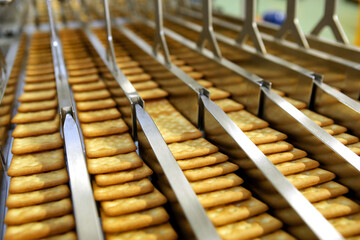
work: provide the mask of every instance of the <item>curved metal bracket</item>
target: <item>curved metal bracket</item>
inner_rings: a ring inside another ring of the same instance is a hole
[[[198,39],[197,44],[198,48],[202,49],[205,45],[205,41],[208,40],[211,50],[213,53],[217,58],[221,58],[222,56],[215,37],[212,24],[212,2],[209,0],[203,0],[202,10],[203,12],[202,16],[203,20],[202,26],[202,30]]]
[[[160,48],[160,46],[163,51],[163,53],[166,63],[166,64],[171,65],[170,55],[167,44],[165,38],[163,28],[163,18],[162,5],[162,1],[160,0],[154,0],[155,16],[156,27],[155,32],[154,43],[153,48],[153,52],[155,56],[157,55]]]
[[[339,21],[338,17],[336,13],[337,4],[337,0],[326,0],[325,3],[324,14],[323,16],[318,23],[311,32],[311,35],[317,35],[322,31],[324,27],[329,26],[337,41],[341,43],[348,44],[349,44],[349,41]]]
[[[297,44],[305,48],[309,48],[309,46],[305,36],[300,26],[299,21],[296,14],[297,10],[298,0],[287,0],[287,8],[286,19],[284,23],[283,23],[281,27],[275,35],[276,38],[284,38],[287,33],[290,33],[294,38]]]
[[[238,36],[236,40],[238,44],[243,44],[246,39],[247,39],[248,35],[253,42],[257,51],[263,53],[261,54],[266,54],[266,50],[255,21],[256,0],[246,0],[245,2],[244,0],[245,8],[245,18],[244,22],[242,26],[242,29]]]

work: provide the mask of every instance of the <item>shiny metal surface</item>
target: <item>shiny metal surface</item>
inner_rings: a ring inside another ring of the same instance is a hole
[[[5,58],[0,48],[0,103],[1,103],[5,90],[7,82],[7,66]]]
[[[156,29],[155,34],[153,47],[153,51],[155,56],[157,55],[160,48],[161,47],[164,58],[167,65],[170,65],[171,61],[169,52],[165,38],[163,30],[163,15],[162,4],[162,0],[154,0],[155,16]]]
[[[227,154],[241,168],[245,182],[250,181],[253,187],[251,189],[266,201],[274,210],[278,208],[288,208],[289,211],[294,211],[295,215],[300,219],[300,223],[296,224],[310,229],[319,239],[343,239],[340,235],[334,228],[311,204],[276,168],[259,149],[230,119],[218,106],[206,97],[201,97],[205,107],[205,131],[206,137],[220,147],[221,151]],[[258,176],[251,176],[246,173],[257,171]],[[269,199],[276,199],[277,204],[273,204]],[[296,236],[300,238],[304,239],[308,236]],[[284,224],[290,224],[285,221]]]
[[[167,197],[171,206],[172,206],[173,215],[177,220],[179,228],[183,230],[184,236],[179,236],[185,239],[220,239],[213,225],[207,216],[205,211],[191,187],[189,183],[173,156],[162,137],[155,124],[150,117],[140,105],[136,104],[135,106],[140,127],[138,130],[140,153],[143,158],[151,167],[156,173],[157,181],[162,191]]]
[[[275,33],[275,37],[278,38],[284,38],[287,33],[291,34],[291,35],[299,45],[305,48],[309,48],[309,46],[306,39],[304,34],[300,26],[299,21],[297,17],[297,12],[298,0],[287,0],[286,20],[285,21],[281,26],[279,30]]]

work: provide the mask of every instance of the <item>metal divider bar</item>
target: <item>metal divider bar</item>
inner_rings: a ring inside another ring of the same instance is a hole
[[[162,4],[162,0],[154,0],[155,13],[156,29],[156,34],[154,40],[153,51],[155,56],[157,55],[160,47],[162,48],[165,59],[166,64],[170,65],[171,63],[170,56],[166,41],[164,36],[163,27],[163,17]]]
[[[74,117],[73,106],[70,93],[67,76],[67,72],[63,56],[61,42],[56,32],[53,14],[52,11],[52,0],[48,0],[47,3],[51,32],[51,47],[54,65],[54,69],[61,121],[61,131],[64,138],[67,165],[70,181],[71,194],[73,205],[74,215],[76,222],[76,228],[79,239],[103,239],[103,235],[100,224],[97,210],[91,187],[89,175],[87,169],[79,133],[78,127],[75,122]]]

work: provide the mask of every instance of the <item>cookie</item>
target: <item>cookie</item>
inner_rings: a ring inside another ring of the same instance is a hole
[[[303,109],[307,107],[306,103],[290,98],[286,97],[283,97],[283,98],[298,109]]]
[[[300,191],[304,196],[306,198],[311,202],[317,202],[331,198],[337,197],[346,194],[349,190],[344,186],[332,181],[330,181],[325,183],[310,187],[302,189]]]
[[[177,162],[182,170],[186,170],[199,168],[207,166],[224,162],[227,160],[228,160],[228,156],[225,155],[219,152],[215,152],[217,153],[210,154],[206,156],[191,158],[192,159],[178,160]]]
[[[283,140],[284,140],[288,137],[286,135],[280,132],[268,127],[264,128],[245,132],[246,136],[255,144],[262,144],[276,142]]]
[[[329,221],[335,228],[343,237],[349,237],[354,236],[360,234],[360,213],[359,213],[348,216],[337,218],[329,220]]]
[[[70,77],[69,76],[68,81],[70,84],[74,84],[89,83],[96,82],[100,79],[99,78],[98,74],[92,74],[90,75],[80,76],[74,77]]]
[[[81,124],[82,132],[85,137],[97,137],[115,134],[125,133],[129,129],[124,121],[120,117],[119,119],[103,121],[104,122],[83,123]]]
[[[263,153],[268,155],[269,154],[279,153],[292,150],[293,148],[293,146],[291,144],[284,141],[277,141],[279,142],[263,144],[257,145],[257,146]]]
[[[115,216],[127,214],[136,212],[156,207],[160,206],[166,203],[166,198],[155,188],[152,192],[134,197],[119,199],[111,201],[105,201],[101,202],[102,209],[107,216]]]
[[[32,174],[32,175],[12,177],[10,181],[9,188],[9,193],[21,193],[33,191],[60,185],[67,183],[69,179],[66,168],[62,169],[43,173]]]
[[[335,138],[339,141],[345,145],[352,144],[359,142],[359,138],[355,136],[345,133],[341,133],[341,134],[334,135]]]
[[[74,97],[75,101],[85,101],[98,100],[108,98],[110,97],[110,92],[106,89],[100,89],[98,90],[82,92],[74,92]]]
[[[13,155],[9,168],[7,172],[8,176],[16,177],[17,176],[21,176],[39,173],[51,171],[60,169],[65,167],[64,154],[63,149],[58,149],[56,150],[30,154],[18,155]]]
[[[215,177],[229,173],[236,171],[238,168],[238,166],[232,163],[228,162],[224,162],[222,163],[221,163],[209,166],[199,168],[195,169],[187,170],[184,171],[184,174],[189,181],[195,181],[202,180],[208,178]]]
[[[241,104],[236,102],[231,99],[229,99],[225,98],[227,99],[215,100],[214,103],[216,103],[225,113],[229,112],[242,110],[245,107]]]
[[[319,162],[316,161],[308,158],[301,158],[299,159],[287,162],[282,163],[275,165],[278,170],[284,175],[286,176],[288,175],[297,173],[309,170],[316,168],[320,165]]]
[[[132,84],[137,91],[146,90],[156,88],[159,86],[156,82],[152,81],[148,80],[150,81],[147,81],[135,83]]]
[[[33,102],[29,102],[21,103],[19,107],[18,108],[18,112],[23,113],[41,111],[55,109],[57,108],[58,104],[57,98],[53,98],[55,99],[42,101]]]
[[[129,133],[118,135],[114,135],[102,137],[90,138],[85,138],[84,140],[86,153],[87,157],[91,158],[100,157],[106,157],[124,153],[132,152],[137,149]]]
[[[207,155],[218,151],[218,148],[203,138],[199,138],[194,140],[189,140],[182,142],[176,143],[172,143],[168,145],[169,148],[176,160],[180,160],[184,159],[197,157]]]
[[[199,194],[197,196],[200,202],[204,208],[208,208],[222,205],[227,204],[234,202],[241,201],[247,199],[251,197],[251,193],[246,189],[242,187],[239,186],[207,193]]]
[[[169,216],[163,207],[157,207],[152,209],[129,214],[115,217],[111,217],[104,215],[106,214],[101,214],[102,223],[103,229],[106,233],[111,232],[109,233],[124,232],[139,229],[147,227],[153,226],[167,222],[169,218]]]
[[[24,80],[26,84],[29,83],[37,83],[50,82],[54,82],[55,80],[55,75],[52,73],[48,74],[33,76],[26,76],[25,80]]]
[[[79,92],[84,92],[98,90],[105,89],[106,87],[103,81],[99,80],[99,81],[89,83],[79,84],[74,84],[72,85],[72,89],[74,93]]]
[[[24,85],[24,91],[27,92],[37,91],[46,90],[55,89],[56,87],[55,81],[50,81],[48,82],[32,83],[28,83]]]
[[[105,186],[118,184],[137,180],[145,178],[149,176],[153,173],[151,169],[145,164],[144,163],[141,167],[133,169],[117,172],[112,173],[102,174],[95,175],[95,180],[98,186]]]
[[[168,96],[168,93],[164,90],[160,88],[155,88],[151,89],[138,91],[138,93],[143,100],[149,100],[163,98]]]
[[[343,196],[327,200],[324,200],[313,204],[316,209],[327,219],[330,219],[356,213],[360,211],[360,205],[359,205],[353,201]]]
[[[329,133],[331,135],[337,135],[343,133],[344,133],[348,130],[344,127],[336,124],[331,124],[333,125],[329,125],[322,128]]]
[[[311,170],[300,173],[287,176],[286,177],[297,189],[301,189],[316,185],[322,183],[330,181],[334,178],[335,178],[335,174],[331,172],[318,168]]]
[[[49,134],[54,133],[59,131],[60,121],[59,115],[57,115],[54,119],[54,120],[40,122],[23,124],[18,124],[15,128],[12,134],[12,137],[17,138],[22,138],[26,137],[37,136],[45,134]]]
[[[142,74],[127,76],[127,79],[132,83],[140,82],[145,81],[151,80],[152,77],[149,74],[143,73]]]
[[[331,119],[307,109],[303,109],[300,111],[304,114],[318,125],[322,127],[327,126],[335,123],[334,122],[332,119]]]
[[[256,199],[252,197],[250,199],[238,202],[235,202],[230,204],[217,207],[206,209],[206,212],[211,221],[216,227],[232,223],[263,213],[268,210],[267,205]]]
[[[59,148],[63,146],[63,141],[59,132],[51,134],[47,134],[38,136],[22,138],[15,138],[13,142],[12,149],[13,150],[11,150],[13,154],[24,154],[37,152],[51,150]]]
[[[28,92],[24,92],[18,99],[19,102],[31,102],[40,101],[51,100],[55,98],[56,94],[56,90],[54,89],[49,89],[51,90],[36,91]]]
[[[114,185],[102,187],[98,186],[95,182],[93,182],[93,186],[94,196],[95,200],[100,201],[106,201],[119,199],[132,197],[142,195],[153,191],[154,190],[154,186],[152,184],[149,179],[146,178],[141,180]]]
[[[72,212],[72,204],[70,198],[66,198],[61,200],[27,207],[19,208],[12,208],[7,211],[4,221],[7,225],[16,225],[23,224],[31,222],[40,221],[51,218],[62,216],[68,214]]]
[[[243,131],[248,131],[267,127],[268,123],[265,121],[244,110],[240,110],[240,111],[231,112],[227,114],[234,123]]]
[[[296,148],[294,148],[289,151],[277,153],[267,155],[266,157],[274,164],[278,164],[280,163],[289,161],[305,157],[308,154],[304,151]]]
[[[45,121],[53,120],[55,118],[56,114],[56,110],[52,109],[51,110],[47,110],[32,112],[20,113],[20,112],[15,115],[15,117],[10,121],[15,124],[30,123]]]
[[[110,108],[112,108],[116,106],[116,102],[113,99],[109,98],[107,99],[95,100],[91,101],[77,102],[76,105],[78,111],[89,111],[100,110]]]
[[[75,221],[73,215],[69,214],[61,217],[48,219],[43,221],[38,222],[34,222],[25,224],[12,226],[8,226],[5,233],[5,239],[12,239],[16,240],[29,239],[33,239],[45,237],[62,233],[72,230],[75,226]]]

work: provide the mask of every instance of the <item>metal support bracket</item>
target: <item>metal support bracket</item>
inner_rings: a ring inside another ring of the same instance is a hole
[[[0,98],[0,102],[1,104],[2,100],[6,85],[7,81],[7,67],[5,58],[0,48],[0,94],[1,92]]]
[[[163,30],[163,19],[162,4],[162,0],[154,0],[155,16],[156,27],[154,40],[153,51],[155,56],[156,56],[161,46],[161,49],[162,47],[164,57],[167,65],[171,66],[170,54],[168,48],[165,38]]]
[[[210,47],[210,48],[213,53],[217,58],[222,58],[221,53],[217,43],[213,29],[212,20],[212,1],[208,0],[203,0],[202,3],[203,4],[202,9],[203,12],[202,17],[202,30],[200,34],[199,38],[197,42],[197,45],[199,49],[203,49],[205,45],[205,41],[208,40]]]
[[[243,44],[249,35],[250,38],[253,42],[257,51],[262,53],[265,54],[266,50],[256,23],[255,18],[256,0],[246,0],[245,2],[244,0],[245,8],[245,19],[242,27],[242,31],[239,34],[236,41],[240,44]]]
[[[297,44],[305,48],[309,48],[309,46],[305,36],[300,26],[299,21],[297,17],[297,12],[298,0],[287,0],[287,4],[286,19],[277,33],[276,31],[275,37],[281,39],[279,38],[284,38],[287,33],[288,35],[288,33],[292,35]]]
[[[337,41],[341,43],[348,44],[349,44],[349,41],[339,21],[338,17],[336,13],[337,5],[337,0],[326,0],[325,3],[324,14],[323,16],[318,23],[311,32],[311,35],[317,35],[322,31],[324,27],[329,26],[331,29]]]

